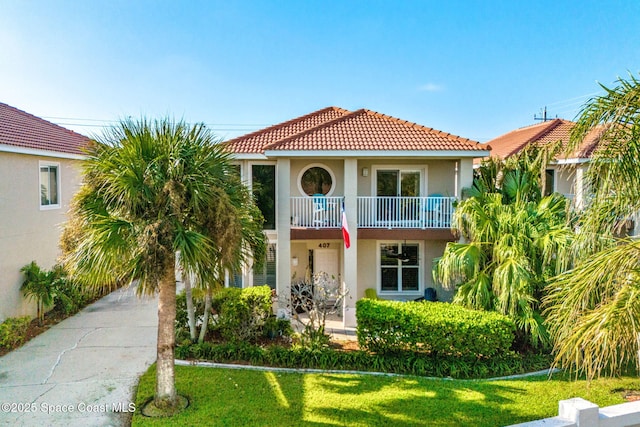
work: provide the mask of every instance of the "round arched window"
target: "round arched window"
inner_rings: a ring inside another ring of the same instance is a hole
[[[333,192],[335,181],[332,171],[323,165],[311,165],[302,171],[299,181],[299,186],[302,193],[310,196],[316,194],[330,195]]]

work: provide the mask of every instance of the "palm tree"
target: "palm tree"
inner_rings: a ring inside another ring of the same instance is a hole
[[[44,320],[45,308],[52,305],[54,301],[55,291],[53,284],[56,279],[56,272],[43,270],[33,261],[30,263],[24,266],[20,270],[25,276],[21,289],[27,298],[36,302],[37,316],[39,324],[42,325]]]
[[[640,210],[640,92],[640,80],[631,75],[628,80],[618,79],[615,88],[602,87],[606,93],[589,100],[583,108],[572,133],[569,150],[574,149],[590,132],[599,132],[602,143],[592,156],[586,179],[593,194],[590,204],[578,221],[578,232],[574,251],[581,262],[549,286],[549,295],[545,301],[550,329],[555,342],[555,363],[586,374],[589,379],[602,375],[616,375],[624,368],[634,363],[639,367],[638,356],[640,331],[640,241],[620,237],[622,225]]]
[[[138,280],[138,292],[149,294],[158,293],[157,383],[154,402],[157,407],[168,410],[175,409],[179,402],[175,387],[174,362],[176,299],[176,252],[178,265],[186,274],[193,273],[203,286],[217,282],[227,269],[236,270],[253,255],[259,259],[265,252],[261,216],[245,186],[241,184],[230,162],[230,158],[210,131],[200,124],[192,126],[167,119],[155,121],[128,119],[111,128],[89,148],[84,168],[83,185],[73,201],[69,226],[63,240],[63,247],[67,250],[66,263],[71,273],[88,285],[100,287]]]
[[[550,278],[567,268],[566,257],[557,257],[556,253],[566,251],[572,236],[572,230],[566,226],[567,203],[564,197],[557,193],[541,198],[540,169],[548,157],[548,151],[544,149],[530,149],[504,162],[495,159],[484,162],[477,171],[473,187],[465,192],[470,197],[460,202],[456,209],[452,226],[462,234],[465,243],[448,243],[443,255],[435,264],[434,277],[446,287],[457,287],[454,302],[471,308],[498,312],[510,316],[518,326],[519,340],[523,345],[526,341],[536,346],[549,344],[549,338],[540,313],[540,300],[544,286]]]

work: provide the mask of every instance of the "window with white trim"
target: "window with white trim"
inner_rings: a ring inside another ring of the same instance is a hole
[[[545,183],[543,191],[543,196],[548,196],[552,194],[552,193],[556,191],[555,186],[556,171],[553,169],[546,169],[545,172]]]
[[[379,281],[379,289],[381,293],[400,293],[404,292],[411,293],[419,293],[421,288],[420,283],[421,272],[420,257],[420,243],[392,242],[379,243],[378,250],[378,261],[379,269],[378,273]]]
[[[43,209],[51,209],[60,207],[60,163],[54,163],[40,162],[39,167],[39,172],[40,206]]]

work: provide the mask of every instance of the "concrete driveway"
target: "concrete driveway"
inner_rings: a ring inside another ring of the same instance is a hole
[[[129,424],[130,413],[133,409],[133,392],[139,376],[156,360],[157,320],[157,298],[138,298],[135,294],[135,288],[129,287],[114,292],[67,319],[30,341],[22,347],[0,358],[0,425],[45,426],[120,426]]]

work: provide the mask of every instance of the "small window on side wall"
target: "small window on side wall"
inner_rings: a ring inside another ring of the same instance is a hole
[[[40,162],[39,167],[39,183],[40,205],[40,209],[49,209],[60,208],[60,167],[59,163],[52,163]]]

